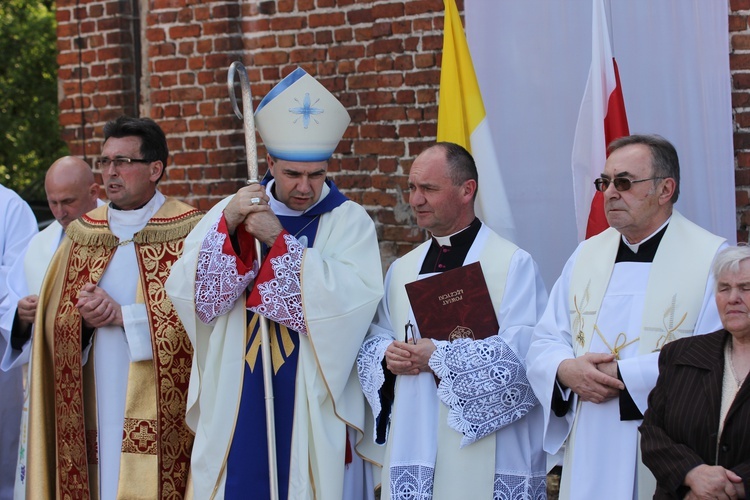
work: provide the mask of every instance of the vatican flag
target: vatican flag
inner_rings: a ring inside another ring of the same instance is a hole
[[[494,148],[482,98],[476,77],[467,41],[454,0],[444,0],[445,8],[443,52],[440,84],[437,140],[456,143],[467,149],[475,159],[479,175],[479,185],[475,208],[477,216],[492,229],[505,238],[515,242],[515,234],[514,223]]]

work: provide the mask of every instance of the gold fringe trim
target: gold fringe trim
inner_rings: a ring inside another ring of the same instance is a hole
[[[70,223],[66,230],[66,234],[74,243],[85,246],[102,246],[106,248],[113,248],[118,246],[119,240],[115,235],[111,233],[106,225],[104,227],[97,225],[90,224],[82,219],[78,219]]]
[[[200,211],[181,203],[176,208],[174,200],[170,202],[169,209],[189,207],[189,210],[175,217],[163,218],[152,218],[146,226],[133,236],[133,241],[138,244],[155,244],[184,239],[198,223],[204,214]],[[102,210],[103,220],[99,220],[86,216],[70,223],[66,231],[67,236],[75,243],[85,246],[102,246],[106,248],[114,248],[120,244],[120,239],[110,232],[106,220],[106,212]],[[98,209],[107,208],[105,206]]]
[[[152,219],[150,223],[140,231],[134,235],[133,241],[138,244],[150,244],[163,243],[175,240],[184,239],[192,230],[197,224],[203,216],[202,212],[195,210],[172,219]]]

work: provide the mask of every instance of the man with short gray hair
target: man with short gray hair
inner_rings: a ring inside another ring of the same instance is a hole
[[[545,410],[545,450],[553,455],[566,445],[559,498],[586,499],[600,498],[605,490],[610,500],[650,499],[656,489],[652,474],[641,464],[637,430],[647,406],[647,397],[658,376],[658,352],[664,344],[680,337],[715,331],[721,327],[714,300],[711,262],[725,241],[685,219],[673,206],[679,194],[679,163],[676,149],[663,137],[652,135],[634,135],[612,141],[602,175],[594,183],[604,196],[605,210],[610,229],[581,243],[568,261],[552,291],[545,312],[536,327],[527,358],[529,379]]]

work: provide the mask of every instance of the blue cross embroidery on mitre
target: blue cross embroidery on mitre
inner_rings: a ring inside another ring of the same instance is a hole
[[[303,120],[303,126],[306,130],[309,125],[312,115],[322,114],[325,111],[321,108],[315,108],[314,105],[318,103],[320,99],[311,104],[310,94],[306,92],[301,106],[289,108],[290,113],[299,114]],[[312,118],[315,123],[319,124],[319,122],[313,118]],[[299,120],[299,117],[292,122],[295,123]],[[296,97],[294,100],[299,103],[299,101]]]

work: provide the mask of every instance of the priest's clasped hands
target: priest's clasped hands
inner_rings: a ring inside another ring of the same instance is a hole
[[[595,353],[590,352],[576,358],[567,359],[561,362],[558,368],[557,378],[560,383],[569,388],[583,400],[597,403],[601,403],[618,396],[620,391],[625,389],[624,383],[617,378],[617,363],[613,354]]]
[[[106,291],[92,283],[86,283],[80,291],[76,306],[80,313],[84,321],[85,326],[92,328],[96,328],[113,325],[123,327],[122,310],[120,304],[115,301]]]
[[[398,341],[396,340],[389,345],[385,352],[386,365],[389,370],[396,375],[416,375],[422,372],[430,372],[432,371],[428,364],[430,357],[436,348],[432,340],[424,338],[419,338],[415,344]]]

